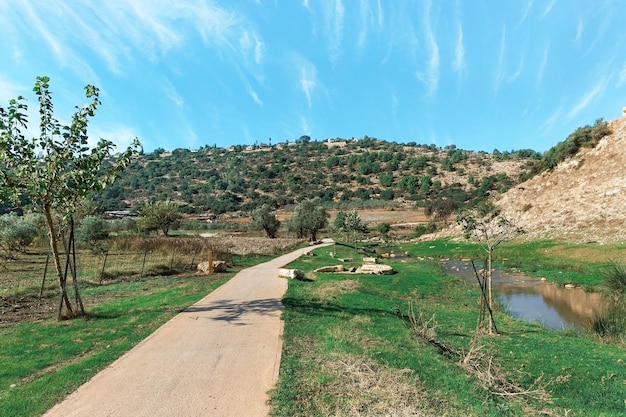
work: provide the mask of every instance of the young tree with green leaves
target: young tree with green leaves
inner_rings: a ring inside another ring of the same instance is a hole
[[[362,235],[368,233],[367,225],[364,223],[356,210],[345,213],[340,211],[335,219],[334,226],[335,230],[344,233],[354,244],[356,251],[357,247],[357,242]]]
[[[252,213],[252,218],[249,224],[249,227],[257,230],[262,229],[266,233],[267,237],[272,239],[275,238],[281,224],[276,215],[271,212],[269,205],[263,204],[262,206],[256,209]]]
[[[90,118],[94,117],[100,104],[99,90],[90,84],[85,87],[86,97],[92,101],[81,108],[77,107],[69,125],[63,125],[55,118],[48,77],[37,77],[34,90],[39,102],[40,129],[39,138],[26,138],[28,107],[23,96],[10,100],[7,108],[0,107],[0,188],[3,192],[0,198],[9,200],[17,206],[24,198],[43,213],[48,231],[48,239],[59,284],[61,296],[58,312],[58,319],[75,317],[85,314],[80,297],[74,269],[71,265],[70,251],[73,247],[73,215],[80,201],[91,192],[100,190],[112,183],[129,163],[140,147],[139,141],[135,139],[132,145],[117,158],[110,157],[115,146],[111,141],[100,139],[96,146],[91,149],[87,130]],[[70,302],[67,290],[67,269],[73,270],[74,291],[79,311]],[[64,235],[63,230],[66,226],[69,230],[69,241],[66,247],[65,271],[62,266],[59,245]],[[55,220],[56,212],[64,220],[59,225]]]

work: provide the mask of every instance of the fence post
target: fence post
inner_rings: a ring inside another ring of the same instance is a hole
[[[148,250],[147,247],[144,251],[144,254],[142,263],[140,276],[143,278],[144,274],[144,269]]]
[[[208,272],[209,274],[213,274],[213,254],[212,250],[209,250],[208,253]]]
[[[99,282],[102,283],[103,278],[104,276],[106,264],[108,256],[108,251],[106,251],[105,254],[104,258]]]
[[[40,298],[44,297],[43,296],[43,292],[46,279],[47,272],[49,263],[50,256],[49,252],[47,255],[46,262],[44,270],[40,292]]]

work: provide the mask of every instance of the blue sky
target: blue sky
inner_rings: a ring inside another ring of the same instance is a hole
[[[390,141],[450,145],[472,150],[548,149],[577,128],[601,117],[608,121],[619,117],[626,102],[626,2],[619,0],[450,0],[446,1],[426,0],[123,0],[107,1],[75,0],[0,0],[0,102],[5,107],[9,99],[24,94],[36,111],[32,88],[36,75],[49,75],[58,118],[68,121],[74,106],[86,103],[82,87],[92,83],[101,89],[103,104],[89,131],[125,147],[137,135],[147,151],[160,147],[167,149],[273,142],[291,141],[305,134],[315,139],[370,136]]]

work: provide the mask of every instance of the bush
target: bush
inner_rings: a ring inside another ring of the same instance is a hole
[[[38,235],[41,228],[42,219],[40,215],[31,213],[20,216],[12,213],[0,216],[0,246],[9,257],[14,251],[23,252],[27,247],[31,245],[33,241]]]
[[[414,231],[414,235],[415,237],[419,237],[425,234],[432,233],[436,231],[437,227],[436,223],[431,221],[432,222],[430,222],[426,224],[421,224],[415,227]]]
[[[90,216],[85,217],[77,229],[76,232],[78,240],[87,243],[92,251],[95,253],[106,251],[106,248],[103,242],[109,237],[109,234],[105,220],[97,216]]]

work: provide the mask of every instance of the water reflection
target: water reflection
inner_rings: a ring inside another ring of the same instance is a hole
[[[561,329],[573,327],[580,328],[587,328],[596,314],[602,310],[602,300],[598,293],[588,292],[580,288],[567,289],[538,279],[517,274],[511,274],[498,270],[493,270],[493,289],[498,299],[512,316],[528,321],[541,323],[551,329]],[[445,272],[459,276],[472,283],[477,283],[471,263],[453,260],[449,260],[444,263]]]

